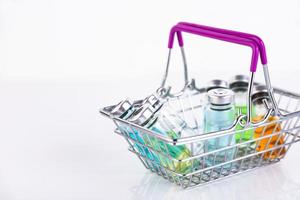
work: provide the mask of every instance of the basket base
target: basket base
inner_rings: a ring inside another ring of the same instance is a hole
[[[240,161],[236,161],[230,169],[230,170],[221,167],[217,168],[207,169],[200,170],[199,173],[195,173],[190,175],[182,175],[167,169],[159,165],[153,161],[149,159],[130,149],[129,151],[137,155],[140,159],[146,168],[152,172],[177,185],[184,189],[188,189],[214,182],[246,172],[266,166],[277,163],[281,160],[280,158],[272,160],[261,161],[260,156],[253,157]]]

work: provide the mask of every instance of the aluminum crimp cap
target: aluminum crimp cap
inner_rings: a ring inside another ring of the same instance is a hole
[[[249,83],[249,77],[245,75],[236,75],[232,77],[229,82],[229,86],[230,88],[241,87],[247,87]]]
[[[256,85],[253,90],[252,95],[252,99],[263,98],[269,98],[269,95],[267,87],[264,85]]]
[[[228,88],[228,82],[224,80],[219,79],[215,79],[210,81],[209,81],[206,88],[207,91],[217,88]]]
[[[208,100],[211,104],[218,105],[225,105],[230,104],[234,102],[234,94],[232,90],[223,88],[216,88],[218,89],[213,89],[209,91],[208,92]]]
[[[144,105],[145,104],[150,103],[148,104],[152,105],[153,108],[156,108],[162,104],[161,100],[158,98],[156,94],[152,94],[144,99],[142,104]]]
[[[115,117],[120,117],[126,113],[132,106],[133,105],[133,101],[128,98],[118,103],[112,110],[110,114]]]
[[[150,103],[146,103],[144,104],[134,112],[133,116],[130,117],[128,121],[129,121],[136,124],[143,126],[152,118],[156,111],[156,110]]]

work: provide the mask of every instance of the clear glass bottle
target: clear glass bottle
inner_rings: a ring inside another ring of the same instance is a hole
[[[263,101],[265,101],[271,106],[272,104],[266,86],[262,85],[257,85],[254,89],[252,96],[252,101],[254,106],[255,112],[255,113],[253,117],[253,122],[258,122],[262,121],[264,117],[267,113],[268,111]],[[258,138],[275,133],[279,133],[281,131],[281,127],[280,124],[276,123],[277,122],[271,123],[270,122],[278,120],[278,116],[270,116],[267,121],[267,123],[270,123],[266,126],[262,126],[258,128],[255,129],[254,134],[254,138]],[[256,144],[256,151],[262,151],[284,144],[284,140],[285,134],[283,133],[284,134],[273,135],[275,136],[265,138],[257,141]],[[274,159],[279,157],[285,154],[286,150],[284,146],[283,148],[279,148],[272,151],[269,151],[263,154],[263,159]]]
[[[176,100],[176,104],[175,102],[169,103],[172,105],[177,108],[176,109],[181,111],[180,115],[188,125],[190,127],[194,129],[199,135],[204,133],[204,117],[203,113],[204,105],[204,90],[201,91],[189,88],[186,88],[180,97],[181,98]]]
[[[192,108],[194,113],[190,116],[186,116],[194,119],[190,120],[191,121],[195,121],[193,122],[188,124],[195,124],[196,129],[199,134],[204,134],[204,109],[208,102],[206,93],[211,90],[213,89],[220,88],[228,88],[228,84],[225,80],[217,79],[213,79],[207,83],[205,87],[197,91],[195,90],[191,90],[188,88],[184,91],[183,96],[185,99],[189,104],[187,107]]]
[[[209,105],[208,99],[208,95],[207,94],[204,96],[205,98],[200,99],[203,100],[199,102],[202,106],[201,108],[197,109],[198,113],[198,116],[197,116],[199,120],[198,122],[199,126],[198,131],[199,129],[199,133],[204,134],[205,132],[205,124],[204,120],[205,116],[204,115],[205,111],[204,111],[206,106]],[[206,92],[207,93],[211,90],[220,88],[227,89],[229,88],[229,85],[227,81],[219,79],[214,79],[212,80],[211,80],[207,83],[205,88]]]
[[[213,132],[223,130],[230,128],[233,124],[235,120],[236,114],[235,116],[234,101],[234,94],[231,90],[219,88],[220,89],[213,89],[208,92],[208,104],[205,110],[205,130],[207,135],[209,132]],[[205,146],[205,152],[209,152],[226,147],[231,146],[235,144],[235,138],[233,134],[228,135],[207,140]],[[235,148],[229,148],[231,149],[221,151],[217,153],[209,155],[206,160],[206,165],[211,166],[216,165],[234,159]],[[230,166],[230,164],[224,165],[224,169]]]
[[[196,134],[193,129],[189,128],[185,122],[165,103],[155,109],[150,105],[146,104],[136,112],[138,114],[129,120],[134,123],[138,124],[152,130],[156,133],[173,139],[178,139],[182,137],[192,136]],[[199,154],[203,152],[203,146],[199,145],[198,146],[178,145],[171,145],[164,142],[154,137],[148,136],[150,135],[145,135],[144,138],[145,142],[153,147],[156,151],[164,153],[163,155],[159,155],[160,161],[163,166],[168,168],[178,173],[184,174],[190,172],[194,170],[199,166],[199,162],[187,161],[181,161],[182,160],[190,157],[194,154]],[[168,155],[180,161],[175,162],[168,158]]]
[[[236,115],[237,117],[242,114],[243,115],[247,115],[247,107],[248,89],[249,77],[244,75],[235,75],[237,76],[232,77],[229,83],[229,85],[230,89],[234,92],[235,96],[235,105]],[[236,142],[237,143],[248,141],[252,139],[253,137],[253,130],[246,130],[246,131],[239,133],[235,134]],[[236,130],[242,130],[243,128],[242,126],[238,124],[236,128]],[[242,144],[240,147],[244,147]]]
[[[115,117],[120,117],[118,118],[126,119],[131,116],[131,115],[134,111],[135,110],[133,104],[134,104],[132,100],[128,98],[124,100],[123,100],[116,105],[110,112],[111,115]]]
[[[142,104],[144,102],[148,101],[148,97],[142,102],[134,102],[130,99],[128,98],[120,102],[111,110],[110,114],[114,117],[118,117],[125,120],[129,119]],[[157,162],[159,162],[159,160],[157,156],[145,146],[139,144],[139,143],[144,144],[145,144],[144,140],[143,139],[137,131],[134,131],[129,127],[126,124],[118,123],[118,127],[123,134],[126,134],[131,138],[136,141],[138,141],[138,143],[136,142],[135,141],[134,146],[138,151],[140,153],[148,158]]]

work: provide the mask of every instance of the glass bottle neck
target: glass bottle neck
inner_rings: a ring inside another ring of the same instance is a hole
[[[258,98],[260,99],[256,99],[253,103],[253,104],[255,108],[255,115],[258,116],[265,115],[268,111],[263,101],[264,99],[267,100],[268,103],[270,103],[270,100],[267,98]]]
[[[233,104],[231,103],[232,104],[220,105],[214,104],[210,104],[209,107],[210,109],[218,111],[229,110],[233,108]]]
[[[246,87],[239,87],[235,88],[232,88],[233,92],[234,90],[235,96],[235,105],[240,106],[246,106],[247,102],[247,94],[248,88]]]

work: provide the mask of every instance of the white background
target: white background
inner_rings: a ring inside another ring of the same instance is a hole
[[[98,114],[98,108],[116,103],[125,97],[140,98],[152,92],[159,86],[167,57],[167,41],[170,28],[180,20],[257,34],[263,39],[266,45],[272,81],[274,85],[300,93],[299,81],[300,11],[300,0],[281,1],[277,0],[261,1],[204,1],[194,0],[188,1],[166,0],[162,1],[114,0],[109,1],[89,0],[82,1],[70,0],[0,0],[0,199],[143,199],[239,199],[300,199],[299,144],[295,145],[281,163],[221,182],[189,191],[183,191],[164,180],[146,171],[136,157],[127,151],[126,142],[113,133],[113,123]],[[186,52],[190,71],[190,76],[196,78],[198,85],[204,85],[209,79],[218,78],[228,79],[232,75],[240,73],[248,73],[251,53],[249,48],[213,40],[184,35]],[[173,55],[171,80],[170,84],[179,89],[182,81],[182,63],[176,48]],[[256,77],[261,78],[261,69]]]

